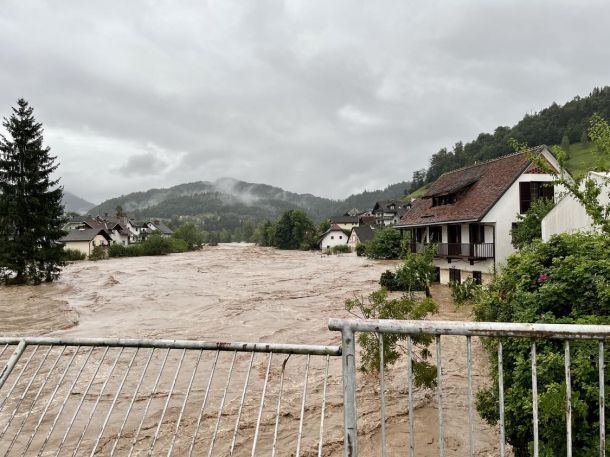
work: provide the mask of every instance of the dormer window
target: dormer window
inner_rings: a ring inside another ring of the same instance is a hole
[[[432,205],[433,207],[454,204],[456,201],[456,195],[454,194],[449,194],[445,195],[432,197]]]

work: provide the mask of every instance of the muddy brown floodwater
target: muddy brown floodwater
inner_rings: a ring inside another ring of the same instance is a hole
[[[344,299],[368,294],[377,288],[380,274],[398,263],[368,260],[354,255],[322,256],[318,253],[278,250],[242,244],[205,247],[202,251],[168,256],[115,259],[97,262],[77,262],[66,267],[60,280],[52,284],[33,287],[0,288],[0,330],[3,335],[62,335],[88,337],[158,338],[289,343],[340,344],[340,335],[327,329],[328,317],[350,317],[344,309]],[[442,340],[446,456],[467,455],[468,429],[465,342],[463,338],[447,337]],[[406,454],[408,439],[405,363],[402,359],[388,371],[386,401],[387,433],[392,455]],[[358,374],[358,405],[360,456],[379,455],[379,390],[377,377]],[[295,369],[286,373],[282,396],[281,430],[278,439],[278,455],[293,455],[302,392],[303,370],[295,361]],[[325,421],[324,455],[342,455],[341,360],[332,359],[329,370],[327,415]],[[434,391],[416,390],[415,426],[418,456],[438,455],[437,409]],[[324,364],[322,360],[312,363],[309,380],[302,455],[317,455],[317,438]],[[223,414],[214,455],[225,455],[233,433],[232,420],[239,407],[242,381],[248,358],[239,358]],[[246,397],[236,455],[250,455],[249,433],[255,426],[259,394]],[[266,455],[272,439],[278,388],[276,383],[269,387],[269,401],[263,414],[259,450]],[[497,431],[483,423],[477,416],[475,431],[477,446],[476,455],[497,455]],[[438,319],[463,320],[468,318],[467,311],[454,309],[447,287],[435,286],[433,296],[440,306]],[[180,401],[169,405],[154,454],[167,452],[171,433],[171,424],[179,414]],[[487,359],[477,339],[473,339],[474,368],[473,375],[475,389],[487,383]],[[205,382],[202,378],[201,386],[195,386],[182,425],[187,436],[196,423],[189,415],[190,404],[201,400]],[[251,391],[255,392],[265,375],[267,356],[260,354],[255,358]],[[129,402],[137,380],[128,378],[118,400],[118,404]],[[221,375],[211,388],[210,404],[221,396],[225,386]],[[158,420],[164,401],[151,402],[150,416]],[[220,355],[218,369],[226,374],[230,359],[230,353]],[[177,439],[175,455],[185,455],[190,443]],[[156,422],[143,426],[142,442],[154,434]],[[188,381],[188,372],[177,380],[176,391],[184,392]],[[277,377],[284,357],[278,357],[272,365],[271,378]],[[97,452],[108,456],[112,442],[102,440]],[[210,439],[210,434],[203,425],[197,443]],[[107,431],[117,431],[120,420],[113,417]],[[127,453],[129,442],[120,443],[117,455]],[[168,367],[177,364],[177,356],[168,360]],[[103,362],[101,373],[111,365],[111,360]],[[112,395],[103,395],[102,403],[112,401]],[[167,392],[168,387],[160,384],[158,390]],[[203,417],[214,422],[215,414]]]

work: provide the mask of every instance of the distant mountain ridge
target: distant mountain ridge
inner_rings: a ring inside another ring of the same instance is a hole
[[[197,217],[212,229],[236,226],[238,221],[249,217],[256,221],[278,218],[284,211],[291,209],[301,209],[317,220],[321,220],[356,207],[364,210],[371,209],[376,201],[402,197],[410,183],[406,182],[398,183],[379,191],[366,191],[360,194],[354,194],[344,200],[334,200],[307,194],[299,194],[265,184],[251,183],[229,178],[222,178],[213,182],[203,181],[181,184],[165,189],[150,189],[146,191],[132,193],[107,200],[88,211],[92,214],[114,213],[119,206],[126,212],[139,217],[158,217],[172,219],[183,217]]]
[[[63,195],[62,203],[64,206],[66,212],[73,212],[83,214],[87,212],[96,205],[68,191],[64,190]]]

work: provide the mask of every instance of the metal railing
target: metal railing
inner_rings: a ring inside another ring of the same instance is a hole
[[[293,455],[323,455],[329,369],[333,359],[338,366],[341,350],[338,346],[250,343],[217,343],[177,340],[27,337],[10,338],[0,338],[0,455],[134,455],[257,455],[262,453],[274,456],[289,449]]]
[[[494,257],[494,243],[435,243],[437,247],[436,257],[458,257],[476,259],[485,259]],[[428,244],[419,242],[411,242],[411,252],[416,253],[423,253]]]
[[[472,377],[472,337],[488,337],[497,338],[499,411],[499,455],[506,456],[505,429],[504,388],[502,340],[508,337],[531,338],[532,418],[533,452],[535,457],[539,456],[539,432],[536,340],[551,339],[564,341],[566,397],[566,456],[572,456],[572,403],[570,345],[570,340],[597,340],[599,355],[599,452],[601,457],[605,456],[604,351],[604,340],[610,339],[610,326],[586,325],[467,322],[443,321],[353,320],[330,319],[328,328],[342,333],[344,412],[344,456],[358,456],[358,421],[356,399],[356,351],[355,338],[357,332],[370,332],[379,334],[380,352],[380,361],[383,360],[384,348],[382,334],[407,334],[407,366],[406,375],[408,402],[408,419],[409,453],[411,457],[417,455],[414,428],[413,387],[413,336],[428,335],[435,337],[436,353],[436,394],[438,414],[438,456],[445,456],[445,444],[443,404],[443,376],[441,342],[441,336],[464,336],[467,365],[468,391],[468,455],[475,456],[473,386]],[[381,456],[387,456],[385,405],[385,376],[383,363],[379,365]]]

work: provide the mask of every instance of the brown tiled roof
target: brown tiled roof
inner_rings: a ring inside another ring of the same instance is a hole
[[[412,226],[451,222],[480,220],[499,199],[510,186],[526,169],[531,162],[526,152],[507,155],[496,159],[448,172],[439,177],[430,187],[424,197],[414,201],[411,210],[407,211],[397,226]],[[456,193],[458,200],[453,204],[432,207],[433,197]],[[540,152],[544,147],[537,147],[529,152]]]

